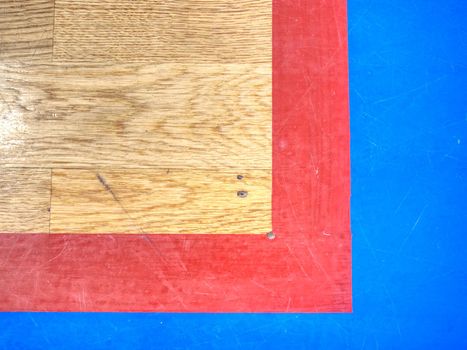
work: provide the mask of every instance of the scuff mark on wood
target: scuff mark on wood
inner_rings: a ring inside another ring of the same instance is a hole
[[[123,206],[123,204],[111,187],[109,184],[101,174],[97,172],[96,175],[97,178],[106,191],[110,193],[115,202],[118,204],[125,214],[134,224],[140,233],[145,234],[145,233],[141,227],[136,221],[130,214],[127,209]]]

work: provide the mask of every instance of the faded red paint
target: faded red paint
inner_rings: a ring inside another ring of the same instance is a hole
[[[344,0],[319,0],[313,1],[275,0],[273,22],[273,224],[276,240],[269,240],[266,236],[246,235],[1,235],[0,240],[0,310],[93,311],[177,311],[182,312],[263,311],[342,312],[351,311],[351,249],[349,207],[350,187],[346,4]]]

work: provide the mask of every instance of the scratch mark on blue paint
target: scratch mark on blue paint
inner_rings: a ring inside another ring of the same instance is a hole
[[[428,206],[428,204],[426,204],[420,212],[414,223],[411,228],[409,232],[406,236],[402,242],[398,251],[400,254],[402,250],[407,242],[410,238],[417,227],[424,213]]]

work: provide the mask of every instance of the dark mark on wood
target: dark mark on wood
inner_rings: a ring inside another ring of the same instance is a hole
[[[99,181],[108,192],[110,192],[115,198],[115,195],[112,190],[111,188],[104,178],[98,173],[96,173],[96,175]]]
[[[103,187],[110,193],[113,198],[118,204],[128,218],[135,223],[136,228],[143,234],[145,234],[141,227],[129,213],[123,205],[119,198],[117,196],[112,189],[103,176],[101,176],[97,171],[96,176],[97,178]]]

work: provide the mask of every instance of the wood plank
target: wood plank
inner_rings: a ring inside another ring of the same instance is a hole
[[[12,1],[2,0],[0,3],[0,60],[45,61],[52,60],[53,44],[54,0],[18,0]]]
[[[51,233],[225,233],[264,233],[271,230],[271,172],[263,170],[249,171],[242,172],[243,179],[238,179],[239,174],[232,172],[217,172],[202,170],[159,170],[153,169],[97,170],[53,169],[51,219]],[[238,191],[246,191],[247,195],[239,195]]]
[[[61,64],[0,64],[0,125],[3,129],[0,141],[0,160],[3,166],[24,167],[129,167],[255,169],[271,169],[271,126],[272,122],[271,101],[271,64],[197,64],[193,65],[173,64]]]
[[[0,168],[0,233],[49,233],[49,216],[51,173],[50,169],[10,169]]]
[[[271,62],[272,48],[272,0],[137,0],[56,0],[54,48],[54,59],[61,61],[114,61],[135,62],[148,61],[160,63],[189,62],[267,63]]]

